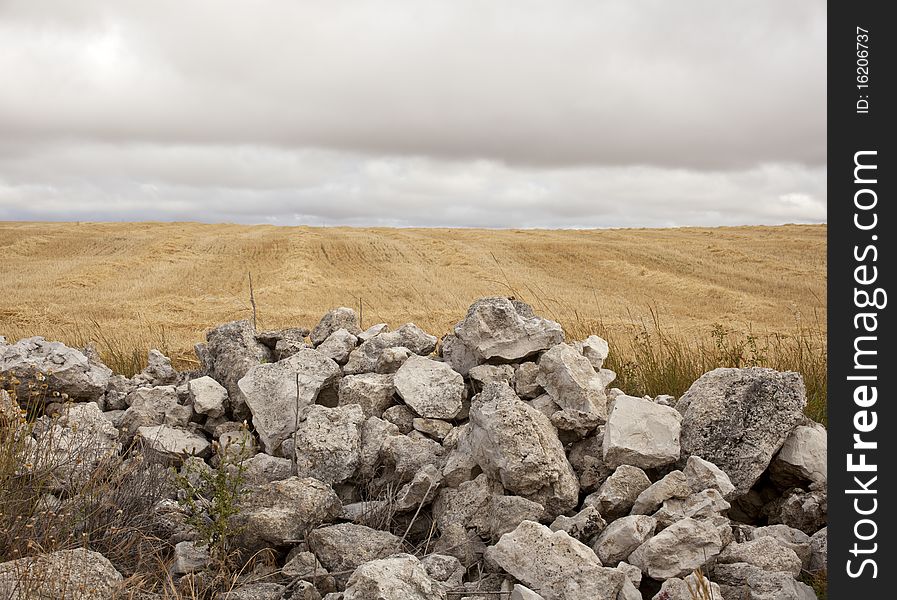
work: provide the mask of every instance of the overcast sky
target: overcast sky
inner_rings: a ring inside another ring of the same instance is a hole
[[[328,225],[578,227],[769,224],[826,221],[825,3],[818,0],[761,1],[431,0],[252,0],[0,0],[0,220],[157,220]]]

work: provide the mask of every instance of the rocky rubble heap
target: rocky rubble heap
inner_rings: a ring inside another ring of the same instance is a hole
[[[189,373],[176,372],[167,358],[152,350],[146,370],[130,379],[112,373],[90,350],[81,351],[35,337],[0,347],[0,373],[17,377],[19,399],[29,394],[29,378],[40,372],[55,405],[49,424],[73,443],[89,438],[90,458],[139,446],[174,467],[198,461],[207,469],[239,469],[249,486],[233,524],[243,551],[272,548],[279,558],[277,578],[231,591],[225,598],[379,599],[688,600],[701,571],[718,599],[812,599],[815,593],[798,579],[801,573],[824,568],[826,531],[826,429],[803,416],[805,389],[799,374],[759,368],[721,368],[703,375],[680,399],[635,397],[610,386],[616,375],[604,367],[608,344],[597,336],[567,344],[559,324],[535,315],[531,307],[512,298],[479,299],[442,341],[409,323],[393,331],[381,323],[363,331],[352,309],[335,308],[313,328],[258,332],[245,320],[214,328],[196,350],[202,369]],[[183,519],[166,531],[174,548],[173,577],[197,576],[208,565],[208,555]],[[104,574],[103,588],[121,578],[101,555],[87,551],[77,559],[95,565],[82,571]],[[172,499],[159,504],[160,520],[170,523],[179,506]],[[0,592],[5,587],[16,565],[0,563]],[[33,559],[52,565],[54,554]]]

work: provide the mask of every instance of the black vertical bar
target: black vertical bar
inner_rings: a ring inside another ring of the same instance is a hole
[[[895,373],[892,300],[895,266],[893,237],[897,234],[897,213],[894,209],[897,156],[894,152],[893,111],[897,110],[893,81],[897,70],[894,54],[897,24],[886,15],[894,9],[890,3],[837,0],[828,2],[828,309],[829,361],[828,598],[891,598],[897,596],[895,554],[894,491],[897,480]]]

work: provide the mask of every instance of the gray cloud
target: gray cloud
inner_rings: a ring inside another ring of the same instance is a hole
[[[0,95],[0,215],[5,219],[179,219],[247,222],[489,226],[584,226],[767,223],[825,220],[825,6],[812,0],[788,2],[536,1],[295,2],[268,0],[255,1],[137,2],[8,0],[0,4],[0,72],[4,73],[4,93]]]

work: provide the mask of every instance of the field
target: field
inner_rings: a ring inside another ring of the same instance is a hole
[[[763,364],[801,369],[806,356],[783,358],[806,349],[824,372],[826,257],[825,225],[762,227],[566,231],[540,230],[359,229],[155,223],[0,223],[0,275],[6,283],[0,305],[0,334],[11,340],[35,334],[80,345],[93,340],[110,363],[122,371],[134,370],[150,346],[168,353],[184,368],[193,364],[192,348],[212,325],[251,316],[249,277],[251,272],[259,330],[292,325],[313,326],[327,309],[344,304],[360,311],[363,324],[414,322],[436,336],[448,332],[473,300],[484,295],[511,295],[531,303],[539,313],[559,321],[573,339],[597,332],[611,339],[621,377],[636,379],[649,361],[700,360],[693,370],[720,363]],[[664,383],[675,393],[682,383],[662,382],[631,384],[648,394]]]

